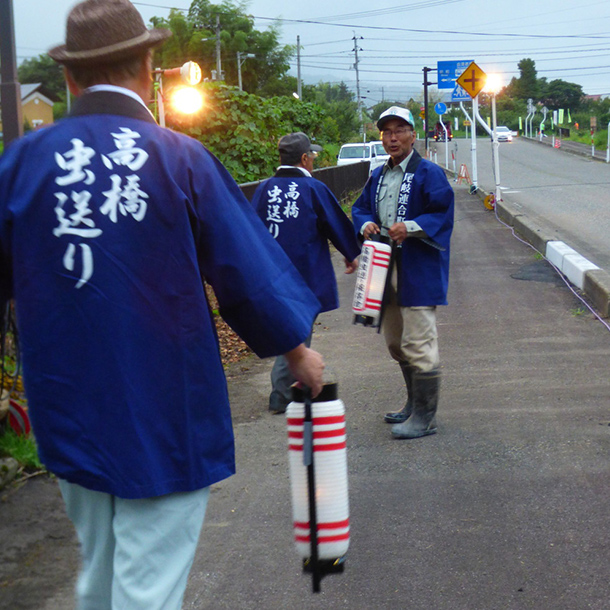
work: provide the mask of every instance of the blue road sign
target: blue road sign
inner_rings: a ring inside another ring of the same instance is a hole
[[[451,101],[455,102],[458,101],[469,101],[473,98],[459,85],[455,82],[455,86],[452,92],[451,97]]]
[[[438,82],[437,87],[440,89],[454,89],[456,80],[472,62],[474,60],[459,60],[455,61],[437,61]],[[471,99],[469,95],[467,99]]]
[[[434,108],[435,112],[439,115],[444,115],[447,111],[447,107],[444,103],[440,102],[434,106]]]

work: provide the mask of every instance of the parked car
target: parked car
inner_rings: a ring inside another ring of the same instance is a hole
[[[437,122],[434,128],[433,138],[437,141],[445,141],[445,131],[441,122]],[[452,136],[451,123],[448,121],[444,123],[447,133],[448,141],[452,141]]]
[[[513,136],[512,131],[506,126],[496,126],[497,142],[512,142]]]
[[[380,141],[376,142],[356,143],[350,143],[342,145],[337,158],[337,165],[339,166],[361,162],[370,162],[370,171],[383,164],[388,157]]]
[[[390,155],[386,152],[381,141],[372,141],[371,143],[374,149],[373,155],[371,159],[371,171],[377,167],[382,165],[386,162]]]

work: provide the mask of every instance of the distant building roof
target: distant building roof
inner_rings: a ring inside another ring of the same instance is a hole
[[[58,102],[59,98],[55,94],[51,92],[41,83],[27,83],[25,84],[21,84],[20,88],[21,90],[21,96],[22,100],[24,100],[31,95],[36,92],[38,92],[46,97],[53,102]]]

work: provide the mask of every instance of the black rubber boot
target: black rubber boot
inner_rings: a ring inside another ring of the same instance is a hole
[[[433,434],[437,431],[435,419],[438,404],[440,388],[440,371],[436,370],[427,373],[415,372],[412,379],[413,391],[413,411],[410,417],[404,422],[393,426],[391,432],[394,437],[400,439],[413,439]]]
[[[397,424],[406,421],[412,412],[412,397],[413,393],[412,386],[412,380],[415,369],[405,363],[401,363],[400,366],[405,382],[408,398],[406,404],[400,411],[387,413],[384,417],[384,422],[392,424]]]

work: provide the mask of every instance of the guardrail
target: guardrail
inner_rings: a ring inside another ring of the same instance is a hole
[[[357,190],[362,188],[368,179],[370,162],[360,162],[347,165],[327,167],[314,170],[313,176],[328,186],[328,187],[339,200],[348,192]],[[242,191],[248,200],[250,201],[257,187],[263,181],[257,181],[239,185]]]

